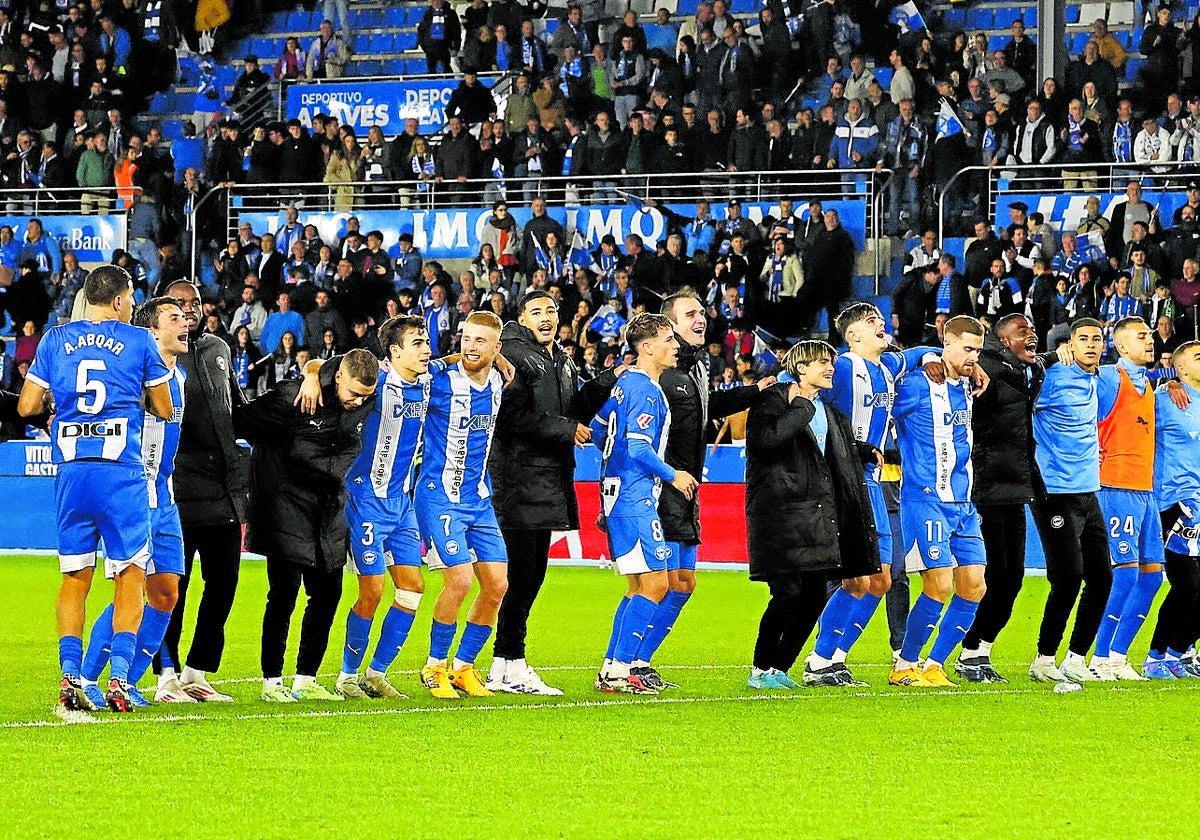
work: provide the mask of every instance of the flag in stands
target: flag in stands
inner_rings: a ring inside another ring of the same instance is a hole
[[[498,157],[493,157],[491,173],[495,181],[495,185],[499,192],[502,199],[506,199],[506,184],[504,178],[505,175],[503,165]]]
[[[891,13],[890,20],[900,28],[901,33],[912,31],[918,31],[928,28],[914,1],[910,0],[895,7]]]
[[[598,309],[590,324],[590,328],[603,337],[610,340],[619,338],[626,321],[610,304],[605,304]]]
[[[939,140],[963,133],[964,127],[954,110],[946,100],[942,98],[938,112],[936,125],[937,131],[936,139]]]
[[[770,348],[765,338],[776,339],[771,334],[757,327],[754,332],[754,343],[751,352],[761,370],[768,373],[778,365],[778,357]]]
[[[570,252],[568,258],[569,264],[573,273],[577,269],[590,269],[592,265],[593,259],[589,251],[590,243],[586,241],[578,229],[576,229],[573,234]]]

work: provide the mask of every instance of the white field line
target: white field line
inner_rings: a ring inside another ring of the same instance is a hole
[[[524,704],[477,704],[449,701],[443,704],[403,708],[355,709],[336,709],[270,713],[250,713],[218,718],[209,718],[203,715],[169,715],[149,717],[137,714],[88,716],[88,723],[107,725],[134,725],[187,722],[222,721],[255,721],[395,716],[446,713],[482,713],[552,709],[585,709],[609,707],[769,702],[795,702],[817,700],[834,696],[881,699],[913,698],[932,699],[1011,695],[1048,694],[1051,689],[1029,687],[985,690],[968,689],[879,693],[870,691],[838,692],[772,692],[763,694],[720,697],[660,697],[636,699],[568,701],[564,702],[542,701]],[[83,721],[68,712],[69,719],[24,721],[0,723],[0,729],[43,728],[70,726]],[[1200,689],[1200,683],[1193,686],[1162,686],[1159,691],[1194,691]],[[1108,691],[1129,692],[1130,688],[1115,686]]]

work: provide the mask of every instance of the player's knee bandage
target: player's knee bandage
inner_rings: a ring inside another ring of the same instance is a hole
[[[394,596],[394,602],[398,607],[416,612],[422,598],[423,593],[396,589]]]

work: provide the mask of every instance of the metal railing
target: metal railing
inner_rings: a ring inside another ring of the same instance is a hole
[[[1147,191],[1182,190],[1190,180],[1200,178],[1200,161],[1161,163],[1099,163],[1073,164],[970,166],[958,170],[938,193],[937,204],[939,243],[948,237],[947,228],[954,216],[985,216],[996,224],[1003,223],[995,215],[997,197],[1004,196],[1063,194],[1085,196],[1096,193],[1123,193],[1129,181],[1139,181]]]
[[[141,192],[141,188],[136,186],[126,187],[40,187],[33,189],[0,189],[0,213],[9,215],[34,216],[88,215],[108,215],[127,212],[126,202],[131,203]]]
[[[226,119],[238,119],[241,124],[243,135],[247,136],[256,128],[283,119],[283,95],[286,85],[274,80],[267,85],[253,92],[243,99],[235,101],[231,99],[226,107],[226,111],[215,116],[204,130],[211,130],[217,124]]]

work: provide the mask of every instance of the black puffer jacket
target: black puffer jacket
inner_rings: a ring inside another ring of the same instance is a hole
[[[1025,365],[1006,349],[985,348],[980,355],[980,365],[990,378],[989,387],[974,400],[972,416],[973,443],[971,457],[974,473],[973,501],[978,505],[1025,504],[1033,501],[1037,470],[1032,433],[1032,405],[1046,373],[1039,358],[1033,366]],[[1027,369],[1031,373],[1027,382]]]
[[[723,391],[709,391],[709,367],[704,346],[692,347],[680,338],[677,366],[662,373],[659,383],[667,399],[671,414],[665,459],[674,469],[686,471],[699,480],[703,471],[705,455],[705,426],[709,416],[722,417],[745,410],[757,402],[763,393],[755,386],[745,386]],[[689,500],[668,483],[664,483],[659,501],[659,515],[666,540],[690,546],[700,544],[698,495]]]
[[[344,515],[346,474],[362,446],[362,428],[376,400],[373,396],[356,409],[345,411],[337,397],[334,377],[340,362],[331,359],[320,367],[323,403],[312,416],[293,405],[300,388],[299,380],[286,380],[252,401],[234,407],[234,428],[253,444],[253,482],[247,544],[252,551],[301,565],[332,571],[345,564],[347,532]]]
[[[764,390],[762,399],[750,410],[747,426],[746,505],[750,576],[754,581],[812,571],[829,571],[832,578],[866,575],[880,570],[878,537],[868,495],[863,464],[874,459],[875,447],[855,441],[849,419],[826,402],[829,424],[824,456],[808,425],[815,413],[814,403],[802,398],[788,401],[789,384],[779,383]]]
[[[556,344],[551,352],[541,347],[530,330],[516,322],[508,322],[502,332],[503,355],[517,369],[512,383],[505,389],[497,419],[488,467],[493,489],[493,505],[501,528],[508,530],[578,530],[579,518],[574,483],[574,440],[578,423],[587,424],[606,399],[616,378],[610,370],[578,389],[578,372],[574,363]]]
[[[201,333],[190,336],[190,352],[179,356],[179,362],[187,375],[184,393],[186,406],[174,471],[174,488],[182,522],[185,528],[245,522],[250,478],[250,453],[238,444],[232,421],[233,406],[244,401],[235,377],[228,345],[215,335]]]

